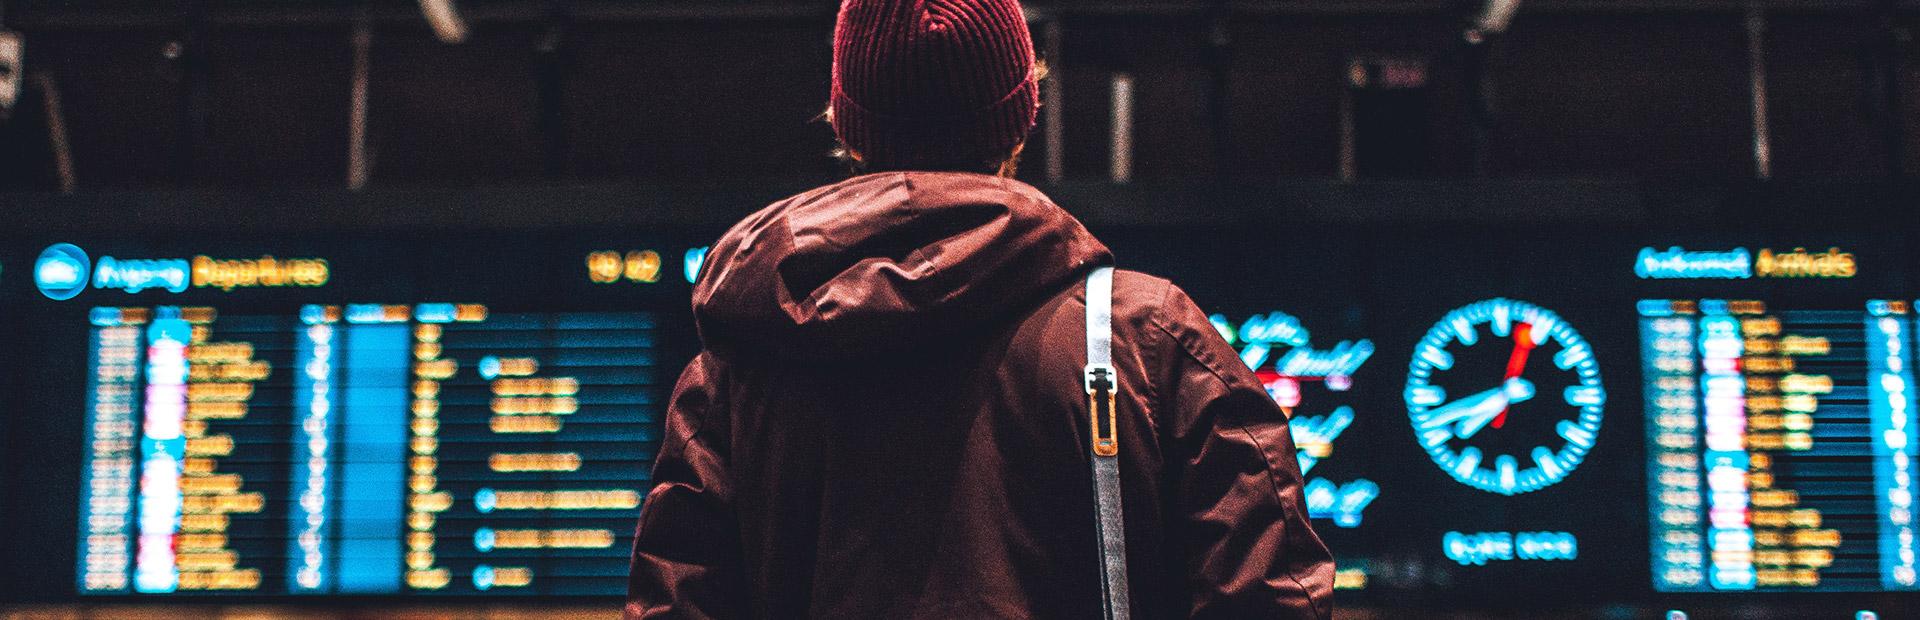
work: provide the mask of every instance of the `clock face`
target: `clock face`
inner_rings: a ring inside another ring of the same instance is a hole
[[[1607,397],[1590,343],[1552,311],[1521,301],[1493,298],[1450,311],[1416,344],[1404,395],[1416,439],[1440,468],[1462,483],[1489,492],[1512,495],[1543,489],[1567,477],[1583,460],[1597,438]]]

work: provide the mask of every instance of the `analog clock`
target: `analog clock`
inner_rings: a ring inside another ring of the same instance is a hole
[[[1538,490],[1563,480],[1582,462],[1597,438],[1607,397],[1590,344],[1571,326],[1551,311],[1523,301],[1491,298],[1446,313],[1416,345],[1404,394],[1416,439],[1440,468],[1462,483],[1488,492],[1512,495]]]

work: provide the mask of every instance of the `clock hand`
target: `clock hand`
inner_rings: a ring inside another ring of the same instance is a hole
[[[1515,345],[1510,357],[1503,380],[1510,381],[1519,377],[1522,373],[1532,349],[1536,346],[1532,337],[1532,325],[1526,322],[1521,322],[1516,324],[1512,334],[1515,341]],[[1490,423],[1493,428],[1502,428],[1506,419],[1507,410],[1504,405]]]
[[[1455,425],[1454,434],[1462,439],[1469,438],[1485,427],[1490,420],[1512,403],[1523,402],[1533,397],[1534,389],[1531,383],[1519,377],[1505,382],[1499,387],[1461,398],[1453,402],[1422,413],[1418,424],[1423,430]]]
[[[1420,414],[1420,425],[1422,429],[1431,429],[1448,425],[1481,409],[1489,402],[1503,396],[1501,387],[1457,399],[1450,403],[1429,410]]]
[[[1508,379],[1497,390],[1499,397],[1488,401],[1473,414],[1461,420],[1455,431],[1455,435],[1462,439],[1470,438],[1488,425],[1492,421],[1497,421],[1510,405],[1530,400],[1535,394],[1535,386],[1523,378],[1516,377]]]

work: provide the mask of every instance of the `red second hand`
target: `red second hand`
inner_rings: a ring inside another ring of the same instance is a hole
[[[1515,325],[1513,332],[1515,346],[1510,356],[1502,386],[1509,380],[1519,377],[1523,371],[1531,351],[1536,346],[1531,337],[1531,324],[1524,322],[1520,322]],[[1502,428],[1508,412],[1504,407],[1489,424],[1493,428]]]

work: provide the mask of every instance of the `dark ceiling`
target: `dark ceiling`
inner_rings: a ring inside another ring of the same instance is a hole
[[[4,0],[4,24],[25,38],[28,85],[13,119],[0,126],[0,190],[61,189],[64,152],[74,190],[345,187],[349,184],[357,67],[365,68],[365,168],[372,186],[804,181],[835,176],[831,130],[817,120],[827,88],[833,3],[737,0],[627,2],[459,0],[472,32],[462,44],[440,43],[409,0]],[[1300,2],[1033,3],[1035,34],[1057,81],[1062,144],[1055,154],[1039,129],[1022,176],[1043,177],[1053,156],[1067,179],[1103,179],[1109,174],[1112,76],[1134,77],[1133,177],[1143,180],[1334,178],[1343,175],[1343,144],[1354,144],[1353,174],[1360,177],[1564,177],[1715,180],[1754,176],[1754,129],[1746,2],[1525,1],[1508,32],[1479,47],[1461,36],[1476,3],[1444,0]],[[1876,179],[1915,169],[1905,151],[1920,128],[1910,108],[1920,84],[1910,39],[1916,8],[1904,2],[1764,2],[1763,58],[1773,176]],[[1352,87],[1354,61],[1420,67],[1418,88]],[[359,27],[371,34],[364,64],[356,64],[354,38]]]

